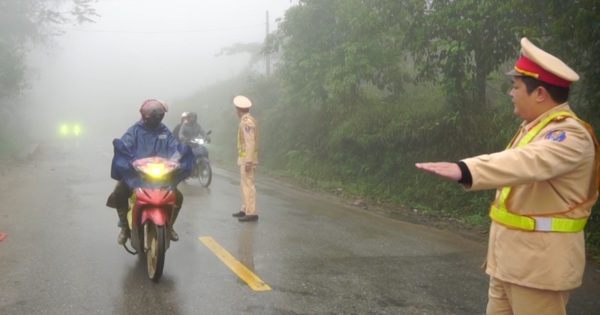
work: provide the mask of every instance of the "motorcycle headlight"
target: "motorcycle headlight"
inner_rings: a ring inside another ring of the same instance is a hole
[[[164,176],[165,174],[165,165],[161,163],[156,164],[154,163],[149,163],[147,166],[146,170],[146,174],[154,178],[160,178]]]
[[[151,180],[161,181],[169,179],[169,175],[179,167],[179,163],[170,161],[162,158],[152,157],[150,158],[146,158],[133,161],[133,165],[135,169],[146,177]]]
[[[73,124],[69,123],[63,123],[58,126],[58,132],[60,136],[65,137],[75,136],[75,137],[79,136],[82,132],[82,129],[80,124],[76,123]]]
[[[74,136],[78,136],[80,134],[81,130],[80,126],[81,125],[77,124],[73,126],[73,133],[76,135]]]
[[[59,133],[63,136],[64,136],[68,135],[69,129],[68,125],[64,124],[60,125],[59,129]]]

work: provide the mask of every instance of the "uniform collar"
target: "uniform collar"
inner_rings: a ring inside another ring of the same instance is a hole
[[[560,104],[545,112],[540,115],[534,120],[529,123],[523,122],[522,122],[521,126],[522,132],[526,132],[530,130],[535,126],[543,119],[547,117],[551,114],[558,111],[567,111],[571,112],[571,110],[567,102]]]

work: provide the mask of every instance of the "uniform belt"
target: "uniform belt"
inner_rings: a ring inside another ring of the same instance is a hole
[[[528,216],[515,214],[494,206],[491,206],[489,215],[492,220],[508,227],[516,228],[527,231],[561,232],[578,232],[584,229],[588,218],[578,219],[560,218],[544,216]]]

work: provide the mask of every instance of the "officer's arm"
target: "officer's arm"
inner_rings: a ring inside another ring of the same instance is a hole
[[[252,163],[253,159],[254,159],[256,147],[255,138],[255,126],[250,121],[246,121],[243,126],[243,133],[244,139],[246,146],[246,163]]]
[[[521,185],[533,182],[544,181],[569,172],[583,163],[594,159],[594,147],[586,130],[579,126],[573,124],[569,125],[562,124],[560,127],[556,126],[540,133],[544,138],[536,140],[524,146],[510,149],[495,153],[468,158],[461,160],[467,165],[472,177],[472,185],[470,189],[477,190],[494,189],[499,187]],[[561,137],[556,139],[546,139],[546,135],[557,129],[565,133]]]

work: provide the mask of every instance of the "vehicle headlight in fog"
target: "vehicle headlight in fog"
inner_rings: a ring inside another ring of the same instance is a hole
[[[82,130],[81,125],[77,123],[63,123],[59,125],[59,135],[63,137],[78,136],[81,134]]]
[[[75,124],[73,127],[73,132],[75,136],[77,136],[80,134],[81,128],[80,130],[80,126],[79,124]]]
[[[63,136],[69,135],[68,134],[69,128],[67,124],[62,124],[61,126],[60,124],[59,133]]]

